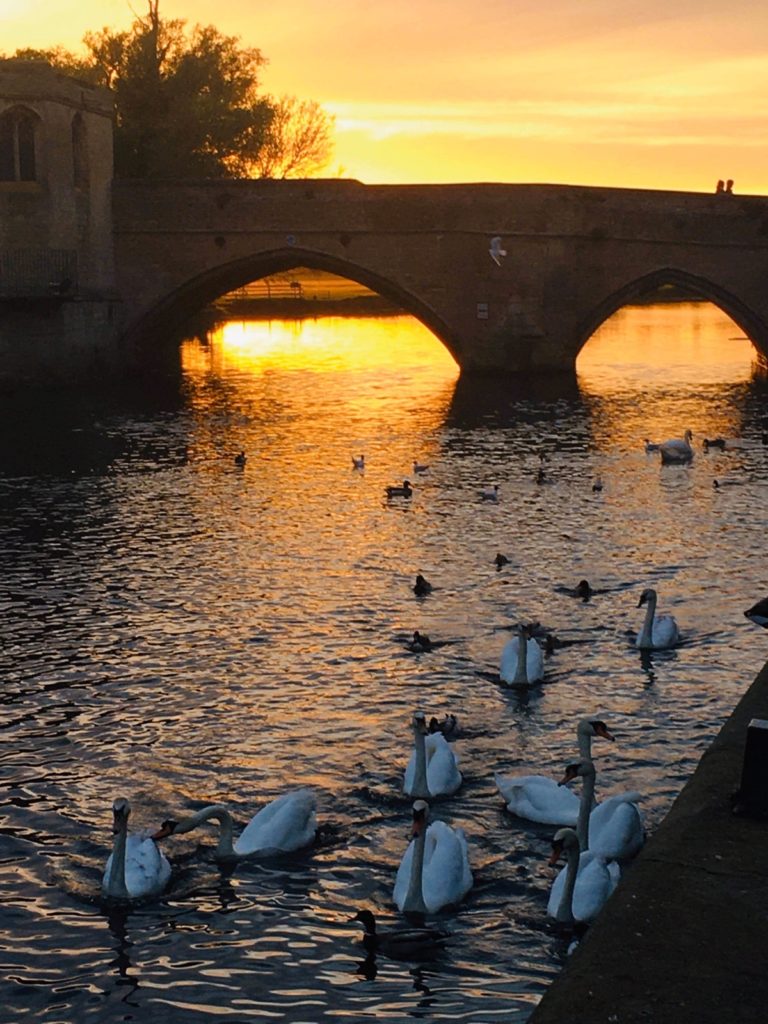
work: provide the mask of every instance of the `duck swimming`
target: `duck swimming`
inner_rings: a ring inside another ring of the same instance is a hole
[[[414,631],[412,640],[408,644],[408,649],[414,653],[423,653],[432,650],[432,643],[429,637],[423,634],[418,631]]]
[[[420,574],[417,574],[415,583],[412,589],[417,596],[424,596],[432,592],[432,584],[428,582],[424,576]]]
[[[409,480],[405,479],[401,486],[395,485],[388,486],[385,488],[385,492],[388,498],[398,497],[411,498],[413,491]]]
[[[247,460],[247,456],[243,450],[234,456],[234,462],[236,466],[245,467]]]
[[[494,562],[498,570],[509,563],[509,558],[501,553],[497,553],[495,557]]]
[[[419,927],[382,931],[378,930],[376,919],[372,911],[362,908],[350,920],[354,922],[360,922],[364,928],[362,943],[368,954],[382,953],[394,959],[416,959],[433,954],[443,947],[448,937],[445,932],[433,927]]]
[[[365,455],[361,453],[358,457],[354,456],[355,455],[351,456],[353,467],[353,469],[357,470],[361,470],[365,469]]]

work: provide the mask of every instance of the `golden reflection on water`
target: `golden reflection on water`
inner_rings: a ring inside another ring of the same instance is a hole
[[[331,317],[315,319],[228,322],[211,334],[209,348],[186,342],[183,349],[183,365],[186,372],[237,369],[260,375],[274,369],[285,370],[308,369],[320,373],[372,370],[397,364],[401,368],[430,365],[442,378],[458,372],[455,362],[446,349],[424,325],[409,315],[388,317],[366,318]]]
[[[607,320],[592,337],[576,360],[579,390],[593,414],[593,431],[600,448],[635,447],[645,436],[657,442],[691,429],[696,438],[739,435],[742,426],[739,401],[714,401],[727,390],[737,399],[758,371],[756,351],[739,327],[719,308],[705,301],[624,307]]]

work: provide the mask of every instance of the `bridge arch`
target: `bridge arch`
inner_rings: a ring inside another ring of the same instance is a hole
[[[426,326],[447,349],[458,364],[460,347],[448,325],[425,303],[400,284],[358,264],[325,253],[298,247],[291,246],[258,253],[229,261],[193,277],[170,293],[143,314],[126,332],[126,341],[144,354],[164,335],[178,331],[190,315],[222,295],[260,278],[301,267],[329,272],[367,287],[400,306],[404,312],[413,316]]]
[[[576,339],[576,357],[600,325],[621,307],[652,294],[665,285],[674,285],[714,304],[724,311],[742,330],[762,357],[768,359],[768,351],[764,346],[767,328],[765,322],[745,304],[728,290],[708,279],[674,267],[666,267],[654,271],[629,282],[607,296],[590,310],[579,326]]]

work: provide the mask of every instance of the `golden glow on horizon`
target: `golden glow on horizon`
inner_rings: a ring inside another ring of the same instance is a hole
[[[385,10],[343,0],[322,11],[305,0],[288,0],[273,8],[256,9],[244,0],[232,0],[214,19],[217,29],[260,49],[268,60],[261,77],[265,92],[315,99],[337,118],[336,151],[325,173],[376,183],[490,181],[560,183],[712,191],[717,178],[734,178],[737,193],[768,193],[768,170],[761,154],[768,127],[768,64],[763,41],[768,33],[768,9],[744,0],[725,6],[682,0],[671,8],[665,0],[649,0],[641,10],[600,1],[586,5],[576,0],[553,0],[545,6],[492,4],[480,11],[465,0],[426,0],[416,9],[404,0],[392,0]],[[79,51],[85,31],[126,30],[144,5],[127,5],[124,0],[0,0],[4,48],[62,46]],[[163,0],[164,17],[184,19],[189,26],[211,24],[211,9],[200,0]]]

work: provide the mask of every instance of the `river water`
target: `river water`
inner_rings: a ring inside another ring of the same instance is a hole
[[[768,394],[738,329],[711,305],[682,304],[622,310],[603,327],[581,356],[575,383],[521,386],[457,383],[457,368],[433,337],[409,318],[231,325],[207,343],[185,342],[181,394],[48,399],[31,408],[8,402],[0,415],[1,669],[0,967],[3,1021],[86,1022],[409,1021],[523,1022],[564,963],[564,945],[546,921],[551,829],[506,814],[492,782],[494,771],[557,774],[574,755],[577,719],[597,712],[617,735],[616,744],[595,743],[599,791],[641,790],[647,829],[652,832],[767,655],[766,637],[741,614],[765,592],[764,544],[768,448],[761,445]],[[400,783],[411,745],[409,719],[416,708],[459,715],[462,789],[431,812],[467,832],[475,887],[457,910],[438,915],[451,940],[433,961],[365,960],[351,915],[369,906],[386,926],[398,922],[390,888],[408,839],[410,808]],[[120,794],[131,799],[133,828],[150,827],[214,801],[227,802],[241,824],[270,799],[299,784],[316,788],[320,829],[315,847],[287,857],[216,868],[210,829],[164,841],[175,872],[164,898],[126,911],[99,900],[100,875],[111,844],[111,803]],[[521,697],[491,679],[511,624],[536,619],[568,643],[547,658],[544,684]],[[637,597],[650,584],[681,625],[684,642],[674,651],[641,657],[631,643],[643,617]],[[690,427],[698,450],[691,467],[662,467],[642,441],[680,435]],[[428,654],[411,654],[405,642],[414,629],[451,642]],[[585,604],[561,591],[583,577],[604,591]],[[413,498],[387,501],[383,488],[411,474]],[[700,440],[721,435],[730,440],[724,451],[701,452]],[[435,585],[425,599],[410,589],[419,571]],[[534,482],[541,450],[548,454],[546,484]],[[499,503],[481,502],[479,491],[497,482]],[[351,455],[366,455],[366,471],[353,471]],[[414,458],[431,468],[413,478]]]

